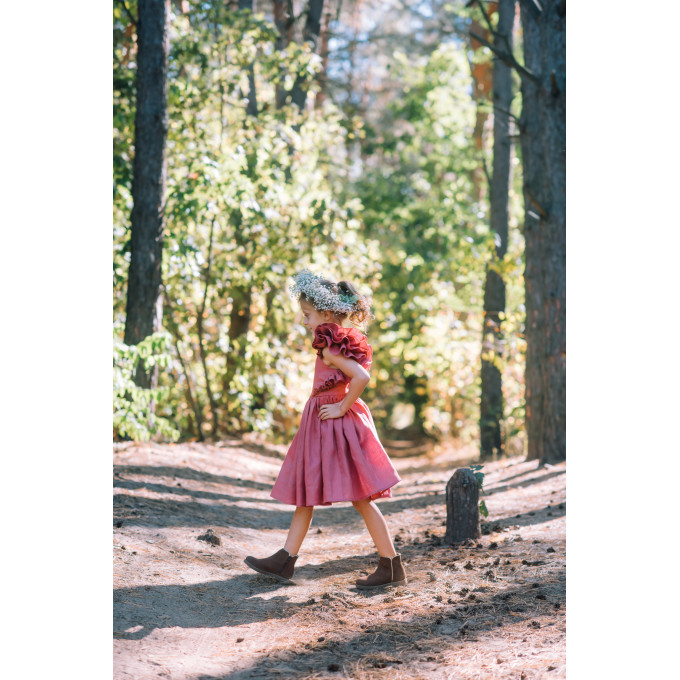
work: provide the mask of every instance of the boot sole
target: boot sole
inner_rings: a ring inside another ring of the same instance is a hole
[[[389,583],[373,585],[362,585],[356,584],[357,589],[363,590],[367,590],[379,588],[389,588],[407,584],[407,579],[403,579],[405,580],[391,582]]]
[[[248,561],[247,558],[243,562],[252,569],[264,575],[272,577],[278,581],[286,583],[295,585],[295,582],[291,580],[272,572],[261,569]]]

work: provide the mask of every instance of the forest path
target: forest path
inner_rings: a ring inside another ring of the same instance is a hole
[[[482,539],[453,549],[443,544],[446,483],[459,462],[452,462],[451,454],[392,459],[403,480],[393,490],[393,498],[378,501],[407,567],[408,585],[384,592],[358,591],[353,580],[375,569],[378,555],[359,515],[348,502],[316,508],[312,525],[300,552],[294,586],[275,583],[245,567],[245,555],[266,556],[282,547],[293,509],[272,499],[268,494],[280,467],[286,447],[231,440],[215,444],[121,444],[114,449],[114,678],[190,680],[320,679],[498,680],[566,677],[565,608],[565,464],[544,467],[518,457],[484,465],[488,517]],[[197,538],[210,528],[222,540],[218,547]]]

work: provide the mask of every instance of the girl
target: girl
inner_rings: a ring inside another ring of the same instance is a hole
[[[401,555],[396,553],[383,515],[373,501],[378,498],[391,497],[391,487],[401,481],[379,440],[369,409],[359,397],[369,382],[372,348],[363,334],[356,329],[341,326],[345,318],[360,324],[371,317],[369,300],[346,281],[335,283],[305,269],[293,277],[295,283],[290,289],[293,296],[298,299],[304,316],[303,324],[313,335],[312,347],[317,350],[313,390],[303,412],[299,429],[291,444],[271,493],[273,498],[296,507],[284,547],[270,557],[260,559],[249,556],[244,560],[251,569],[290,583],[299,550],[311,524],[315,505],[330,505],[335,502],[350,501],[363,518],[380,556],[377,570],[367,578],[356,580],[359,589],[396,586],[407,582]]]

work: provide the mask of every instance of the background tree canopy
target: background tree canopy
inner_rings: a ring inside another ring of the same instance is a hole
[[[137,67],[145,42],[138,39],[143,1],[114,2],[114,424],[116,437],[213,438],[256,430],[279,442],[291,438],[310,388],[313,358],[297,306],[288,296],[289,275],[306,266],[337,279],[346,278],[373,295],[375,319],[365,331],[375,351],[371,383],[365,395],[384,439],[478,446],[485,274],[490,266],[506,281],[502,350],[493,359],[502,376],[504,409],[501,425],[506,452],[524,451],[524,240],[520,226],[523,208],[521,163],[515,154],[510,188],[507,251],[498,258],[495,233],[490,230],[488,192],[479,182],[493,162],[491,92],[475,87],[474,70],[492,62],[492,49],[470,41],[470,29],[484,17],[472,2],[415,2],[173,2],[165,19],[168,37],[166,187],[159,210],[163,220],[161,284],[157,294],[160,323],[144,346],[123,343],[131,252],[134,160],[145,140],[135,141],[136,102],[143,87]],[[511,114],[521,114],[518,74]],[[140,360],[155,379],[140,383]]]

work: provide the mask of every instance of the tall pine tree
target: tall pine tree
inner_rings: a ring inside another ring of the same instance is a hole
[[[501,424],[503,417],[502,375],[499,364],[503,354],[502,316],[506,305],[505,283],[497,268],[492,265],[487,268],[484,293],[484,318],[481,375],[480,434],[481,458],[486,459],[502,454],[504,447]],[[512,68],[496,55],[493,67],[493,163],[490,187],[490,227],[495,239],[495,260],[500,263],[507,251],[508,237],[508,195],[510,178],[512,145],[509,114],[512,100]],[[512,52],[512,34],[515,11],[515,0],[498,0],[498,20],[494,32],[494,43],[498,49]]]
[[[169,0],[138,0],[135,136],[135,149],[132,186],[133,204],[131,215],[131,257],[129,271],[126,309],[125,344],[134,345],[161,328],[162,315],[161,274],[166,183],[166,140],[168,128],[167,83],[169,44]],[[142,387],[155,386],[156,371],[146,373],[140,361],[135,381]]]
[[[525,207],[524,232],[526,247],[525,287],[526,293],[526,422],[528,442],[528,458],[553,463],[566,458],[566,205],[565,187],[566,155],[566,75],[565,66],[566,6],[564,0],[541,0],[541,4],[526,0],[520,3],[526,73],[522,78],[523,105],[521,127]]]

